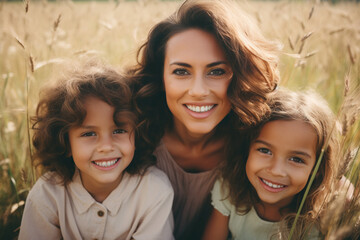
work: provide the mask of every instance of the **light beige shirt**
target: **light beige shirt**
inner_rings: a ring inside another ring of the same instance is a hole
[[[202,232],[212,208],[210,201],[211,199],[210,192],[216,179],[216,169],[209,171],[198,173],[190,173],[185,171],[177,164],[168,151],[163,142],[162,141],[154,153],[157,158],[157,167],[159,168],[167,174],[174,190],[174,197],[173,210],[175,225],[174,235],[177,240],[201,239]]]
[[[121,182],[102,203],[97,202],[83,187],[80,176],[76,170],[73,181],[66,186],[52,183],[42,177],[38,180],[29,193],[26,203],[20,230],[19,239],[49,240],[54,239],[122,239],[142,239],[146,240],[157,239],[173,239],[173,219],[171,211],[173,196],[173,191],[170,182],[164,173],[155,167],[151,167],[144,176],[124,174]]]

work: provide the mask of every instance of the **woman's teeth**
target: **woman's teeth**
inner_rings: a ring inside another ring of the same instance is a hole
[[[215,105],[201,106],[190,105],[186,105],[187,108],[192,111],[197,112],[199,113],[206,112],[212,109]]]
[[[286,186],[284,185],[278,185],[267,181],[263,179],[261,179],[266,185],[272,188],[282,188]]]
[[[109,167],[115,164],[120,160],[118,159],[110,161],[94,161],[92,162],[98,166],[103,167]]]

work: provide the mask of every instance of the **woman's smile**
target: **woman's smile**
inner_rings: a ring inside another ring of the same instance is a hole
[[[230,111],[231,107],[227,94],[228,87],[232,78],[232,70],[226,59],[224,52],[213,35],[207,32],[197,29],[189,29],[172,36],[167,43],[163,77],[167,104],[174,117],[174,123],[175,127],[186,131],[190,134],[197,134],[201,135],[211,133]]]
[[[208,105],[189,105],[185,104],[186,107],[190,110],[194,112],[201,113],[210,111],[215,105],[216,104]]]

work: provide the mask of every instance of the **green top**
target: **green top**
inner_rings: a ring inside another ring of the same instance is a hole
[[[247,214],[243,215],[237,214],[235,206],[230,203],[229,198],[227,198],[227,189],[221,189],[222,184],[221,180],[217,180],[214,185],[212,192],[212,204],[214,207],[216,209],[225,216],[229,216],[229,221],[228,226],[231,233],[232,239],[249,239],[264,240],[268,240],[276,234],[279,225],[278,222],[272,222],[266,221],[260,218],[253,207]],[[319,239],[317,230],[313,229],[309,235],[307,239]]]

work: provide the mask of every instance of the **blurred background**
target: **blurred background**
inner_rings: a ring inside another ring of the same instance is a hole
[[[137,48],[144,42],[148,32],[154,24],[169,16],[183,1],[138,0],[128,1],[121,0],[115,1],[33,1],[24,1],[0,1],[0,239],[16,239],[27,194],[38,177],[30,163],[32,153],[30,124],[29,119],[34,113],[38,99],[39,89],[58,74],[64,61],[82,56],[96,56],[103,59],[117,67],[127,66],[135,62]],[[360,134],[359,128],[360,100],[360,5],[359,1],[235,1],[250,14],[268,38],[283,44],[283,49],[280,58],[281,85],[295,90],[312,88],[321,94],[329,103],[333,110],[337,114],[341,131],[340,141],[342,145],[340,156],[342,173],[355,185],[354,197],[350,205],[344,206],[337,202],[340,213],[332,212],[334,215],[328,231],[330,236],[342,238],[339,231],[351,231],[360,225],[359,180],[359,156]],[[345,228],[349,223],[352,229]]]

